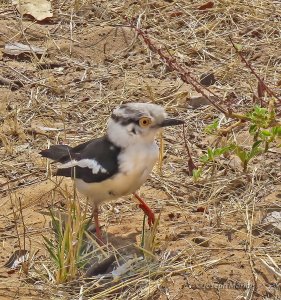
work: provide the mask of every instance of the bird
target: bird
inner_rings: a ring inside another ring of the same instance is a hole
[[[164,107],[151,103],[127,103],[122,104],[115,108],[108,119],[106,132],[103,136],[99,137],[73,147],[64,144],[52,145],[47,149],[40,151],[41,156],[53,160],[57,165],[56,176],[71,177],[75,182],[76,187],[79,192],[88,198],[92,208],[92,214],[94,221],[96,232],[96,237],[99,242],[103,241],[99,221],[99,207],[101,203],[108,201],[115,200],[126,195],[133,194],[139,202],[139,206],[148,217],[148,223],[150,227],[155,221],[154,213],[141,197],[137,194],[137,190],[141,187],[148,178],[154,166],[158,159],[159,149],[155,140],[158,132],[165,127],[183,124],[183,120],[168,117]]]

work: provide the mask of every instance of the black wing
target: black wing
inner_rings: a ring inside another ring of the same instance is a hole
[[[73,148],[65,145],[53,145],[49,149],[41,151],[40,154],[44,157],[50,158],[57,162],[62,163],[61,168],[58,168],[56,175],[81,179],[87,183],[96,182],[100,182],[111,177],[118,172],[119,165],[118,164],[118,156],[121,150],[120,148],[116,146],[105,136],[100,138],[81,144]],[[98,168],[98,171],[86,166],[84,167],[78,166],[63,168],[63,165],[72,161],[78,162],[86,159],[90,162],[94,160],[100,168]]]
[[[72,149],[72,148],[66,145],[53,145],[48,149],[42,150],[42,151],[38,153],[40,154],[44,157],[49,158],[55,161],[56,162],[62,162],[65,157],[69,157],[69,154]]]

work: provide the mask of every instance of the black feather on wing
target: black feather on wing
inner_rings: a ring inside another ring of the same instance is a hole
[[[93,140],[87,142],[79,145],[73,148],[65,145],[55,145],[50,147],[50,149],[44,150],[39,153],[43,156],[52,159],[57,162],[64,164],[73,160],[80,161],[78,160],[86,159],[95,160],[101,167],[97,173],[93,173],[92,169],[88,167],[82,167],[78,166],[66,168],[58,168],[56,175],[75,178],[79,178],[88,183],[95,182],[100,182],[109,178],[118,172],[118,154],[120,153],[121,149],[113,144],[106,136]]]
[[[42,150],[42,151],[38,153],[40,154],[44,157],[54,160],[56,162],[60,162],[63,157],[68,156],[69,156],[70,152],[72,149],[72,148],[66,145],[53,145],[48,149]]]

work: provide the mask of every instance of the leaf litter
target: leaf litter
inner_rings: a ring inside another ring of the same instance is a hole
[[[41,21],[45,20],[45,19],[53,17],[51,2],[47,0],[12,0],[12,4],[15,5],[17,9],[22,16],[27,15],[33,16],[35,20]]]

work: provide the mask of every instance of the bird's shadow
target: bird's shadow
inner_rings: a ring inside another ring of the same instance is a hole
[[[117,252],[122,255],[126,254],[126,256],[131,254],[135,254],[140,252],[137,246],[138,242],[137,243],[137,238],[140,234],[140,232],[129,232],[126,234],[122,234],[122,235],[102,230],[103,232],[103,239],[104,247],[110,249],[112,249],[113,252]],[[95,228],[92,227],[89,233],[94,237],[95,235]]]
[[[141,251],[136,247],[137,241],[136,243],[136,238],[138,234],[137,232],[132,232],[125,235],[118,235],[110,233],[104,233],[105,245],[101,246],[104,250],[108,248],[107,257],[100,261],[95,257],[89,261],[85,267],[85,273],[86,277],[90,278],[94,276],[104,274],[108,274],[112,272],[120,263],[122,264],[126,262],[130,258],[135,256],[139,257],[141,255]]]
[[[114,247],[120,254],[124,254],[128,255],[129,254],[138,253],[139,251],[137,247],[135,246],[137,243],[137,236],[140,234],[136,232],[132,232],[125,235],[115,235],[117,234],[106,233],[106,241]]]

